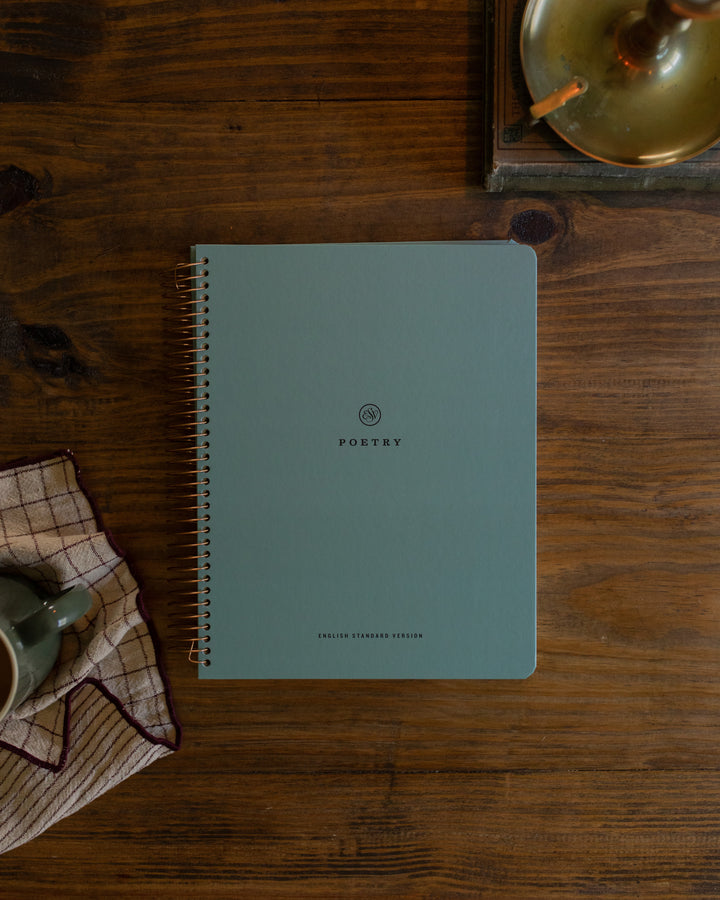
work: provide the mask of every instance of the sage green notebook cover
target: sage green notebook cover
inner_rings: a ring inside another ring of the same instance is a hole
[[[535,534],[536,378],[536,259],[530,247],[510,243],[447,242],[298,245],[198,245],[193,260],[206,258],[209,404],[210,604],[210,665],[200,666],[200,678],[522,678],[534,671],[536,640]]]

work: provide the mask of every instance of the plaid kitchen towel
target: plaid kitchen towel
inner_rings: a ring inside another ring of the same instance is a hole
[[[21,845],[142,768],[179,748],[180,728],[174,714],[167,680],[159,667],[153,635],[134,574],[108,534],[103,531],[88,495],[81,488],[73,455],[67,452],[40,460],[13,464],[0,471],[0,569],[11,569],[31,578],[50,593],[78,583],[88,588],[94,601],[90,612],[64,632],[58,664],[37,691],[0,724],[0,853]]]

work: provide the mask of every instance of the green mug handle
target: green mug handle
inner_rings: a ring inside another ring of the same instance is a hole
[[[76,585],[67,589],[54,597],[47,599],[42,607],[14,626],[16,632],[25,646],[34,646],[52,634],[59,632],[82,617],[91,609],[92,599],[87,589]]]

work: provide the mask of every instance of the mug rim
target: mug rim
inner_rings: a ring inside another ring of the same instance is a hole
[[[5,702],[0,708],[0,723],[13,708],[13,701],[17,691],[19,676],[18,664],[14,649],[7,635],[0,629],[0,642],[7,652],[10,661],[11,673],[11,677],[10,690]]]

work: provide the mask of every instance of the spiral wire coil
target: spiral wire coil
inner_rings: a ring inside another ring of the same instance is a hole
[[[185,524],[178,535],[177,556],[171,567],[174,581],[180,585],[178,600],[187,608],[182,627],[188,647],[188,657],[191,662],[204,666],[210,666],[210,461],[209,448],[210,428],[208,332],[208,258],[196,262],[180,263],[175,270],[175,293],[173,307],[174,334],[171,340],[170,355],[177,398],[172,411],[173,435],[173,449],[178,456],[183,473],[181,485],[182,500],[175,511]]]

